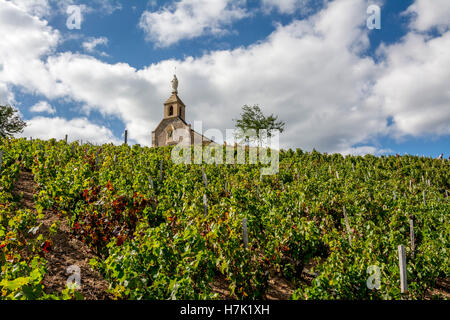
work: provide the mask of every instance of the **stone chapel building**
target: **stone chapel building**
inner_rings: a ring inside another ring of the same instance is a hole
[[[168,100],[164,104],[164,115],[162,120],[152,133],[152,146],[157,147],[175,145],[183,141],[183,137],[179,137],[178,139],[174,139],[174,131],[180,129],[184,129],[185,136],[190,138],[190,145],[201,141],[204,146],[215,142],[194,131],[189,124],[185,121],[186,107],[182,100],[178,96],[178,80],[175,74],[172,83],[172,94]]]

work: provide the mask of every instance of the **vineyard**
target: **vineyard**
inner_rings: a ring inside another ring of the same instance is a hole
[[[279,174],[268,176],[260,176],[261,165],[241,164],[175,164],[171,159],[171,148],[151,148],[123,145],[96,146],[52,140],[4,139],[0,144],[2,155],[0,174],[0,281],[1,299],[71,299],[94,298],[123,299],[267,299],[280,283],[286,284],[284,299],[448,299],[448,288],[440,288],[450,277],[450,209],[448,197],[450,186],[450,161],[412,156],[347,156],[288,150],[280,152]],[[72,263],[55,259],[54,248],[62,236],[89,249],[88,264],[105,285],[102,295],[90,296],[83,288],[86,268],[81,268],[81,288],[65,286],[65,281],[56,285],[49,280],[56,271],[68,278],[66,270]],[[401,293],[398,248],[402,244],[405,248],[408,292]],[[26,202],[17,187],[28,175],[35,191]],[[378,286],[368,286],[368,279],[375,274],[369,270],[378,270]],[[48,222],[49,214],[56,218]]]

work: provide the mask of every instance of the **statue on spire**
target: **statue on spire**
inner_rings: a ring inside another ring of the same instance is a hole
[[[173,89],[172,93],[177,94],[178,92],[178,80],[175,74],[174,77],[172,81],[172,89]]]

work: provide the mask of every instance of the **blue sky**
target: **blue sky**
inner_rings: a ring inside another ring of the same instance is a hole
[[[151,145],[151,132],[162,118],[163,103],[170,95],[170,84],[175,68],[180,82],[179,95],[187,106],[187,122],[203,120],[203,130],[218,129],[223,132],[233,127],[233,119],[238,118],[242,104],[259,104],[265,113],[274,113],[287,123],[287,129],[280,137],[281,147],[358,154],[410,153],[435,157],[442,153],[450,157],[450,122],[449,59],[444,53],[450,50],[450,2],[445,0],[407,0],[385,1],[350,0],[319,1],[297,0],[208,0],[146,1],[0,0],[0,32],[5,39],[0,46],[0,103],[15,104],[29,124],[23,135],[46,139],[53,137],[62,139],[67,132],[71,140],[121,143],[124,129],[128,129],[132,143]],[[381,7],[381,29],[369,30],[366,25],[368,6],[373,4]],[[78,6],[82,17],[80,29],[67,29],[68,6]],[[212,130],[205,135],[216,136]]]

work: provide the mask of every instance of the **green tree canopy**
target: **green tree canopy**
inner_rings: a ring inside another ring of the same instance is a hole
[[[278,130],[281,134],[284,130],[285,124],[283,121],[278,121],[278,116],[274,116],[272,113],[270,116],[264,116],[264,115],[259,105],[249,106],[245,104],[242,108],[241,119],[235,120],[237,129],[236,137],[243,140],[247,142],[254,140],[260,141],[261,135],[260,130],[267,130],[267,137],[271,138],[275,130]],[[254,129],[254,136],[248,134]]]
[[[18,110],[10,106],[0,106],[0,138],[10,137],[17,133],[21,133],[26,126],[26,123],[20,118],[18,114]]]

